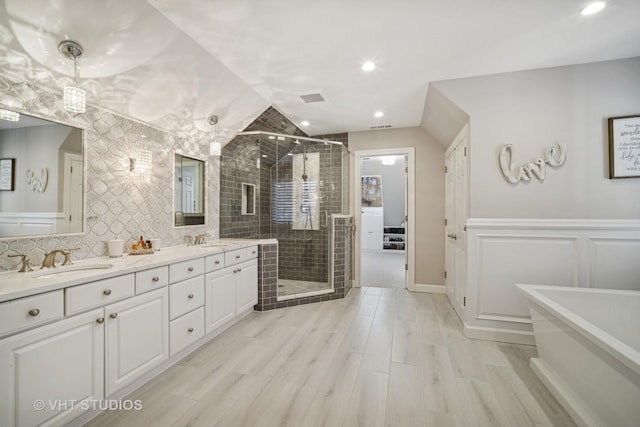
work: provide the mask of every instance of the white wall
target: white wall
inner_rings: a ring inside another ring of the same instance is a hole
[[[415,282],[419,284],[436,285],[444,285],[444,176],[444,148],[431,136],[420,127],[373,131],[349,132],[350,170],[350,188],[353,189],[356,181],[354,175],[354,152],[360,150],[368,150],[407,147],[415,147],[416,174],[415,181],[416,195],[415,193],[416,211]],[[350,199],[350,213],[354,213],[355,201],[351,190]]]
[[[383,201],[384,225],[399,225],[404,222],[405,210],[405,199],[404,195],[405,179],[405,163],[403,158],[398,156],[393,165],[386,165],[382,164],[379,157],[373,157],[368,160],[362,160],[361,175],[380,175],[382,179]]]
[[[13,129],[5,129],[0,132],[0,158],[16,158],[15,183],[15,191],[10,192],[4,191],[0,193],[0,204],[3,212],[60,212],[63,206],[58,206],[58,172],[59,150],[69,134],[70,128],[55,124],[50,125]],[[31,169],[37,178],[41,178],[41,171],[44,167],[48,169],[48,183],[44,192],[34,192],[25,180],[25,173],[27,169]]]
[[[470,218],[574,218],[597,219],[640,219],[640,179],[608,180],[608,154],[607,117],[640,114],[640,57],[623,60],[502,74],[438,82],[432,84],[470,116],[471,141],[470,172]],[[547,176],[544,182],[533,180],[527,183],[510,184],[505,181],[498,167],[497,155],[499,147],[504,144],[514,144],[514,164],[519,166],[541,156],[544,148],[557,142],[567,144],[567,161],[560,168],[547,168]]]

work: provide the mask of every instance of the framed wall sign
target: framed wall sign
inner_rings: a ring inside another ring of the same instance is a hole
[[[4,158],[0,160],[0,191],[14,191],[15,187],[15,158]]]
[[[640,177],[640,116],[628,116],[624,117],[614,117],[608,119],[609,141],[609,178],[635,178]]]

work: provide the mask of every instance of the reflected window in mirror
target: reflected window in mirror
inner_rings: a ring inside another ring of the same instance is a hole
[[[178,154],[175,155],[174,180],[174,222],[175,226],[201,225],[205,223],[205,161]]]
[[[12,191],[0,191],[0,238],[8,238],[78,233],[83,233],[84,179],[84,157],[83,130],[63,124],[30,116],[22,113],[17,114],[18,121],[0,119],[0,158],[14,159],[14,185]]]

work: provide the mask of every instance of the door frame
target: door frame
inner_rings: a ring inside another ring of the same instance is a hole
[[[354,243],[355,266],[354,283],[354,287],[360,287],[361,267],[360,255],[361,253],[361,202],[362,198],[361,187],[361,163],[363,157],[371,157],[389,155],[407,156],[407,163],[408,173],[407,185],[405,189],[408,208],[407,211],[405,246],[407,264],[405,288],[411,291],[415,291],[415,147],[401,147],[399,148],[392,148],[369,150],[359,150],[354,152],[355,159],[354,174],[354,217],[356,228]]]
[[[66,228],[64,232],[69,233],[69,223],[68,219],[70,214],[72,191],[70,188],[71,180],[69,171],[73,161],[80,162],[82,165],[82,174],[83,189],[86,189],[86,163],[82,154],[68,152],[64,152],[63,161],[63,196],[62,198],[64,218]],[[81,210],[80,214],[82,225],[82,231],[73,233],[83,233],[85,230],[84,218],[85,208],[85,202],[84,191],[80,196],[81,200],[80,202]]]

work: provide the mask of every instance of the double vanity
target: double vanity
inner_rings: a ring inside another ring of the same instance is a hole
[[[251,312],[258,301],[258,251],[264,241],[223,239],[199,246],[165,248],[153,254],[88,260],[71,265],[26,273],[12,272],[0,274],[0,379],[0,426],[57,425],[86,420],[100,410],[99,401],[120,399]]]

